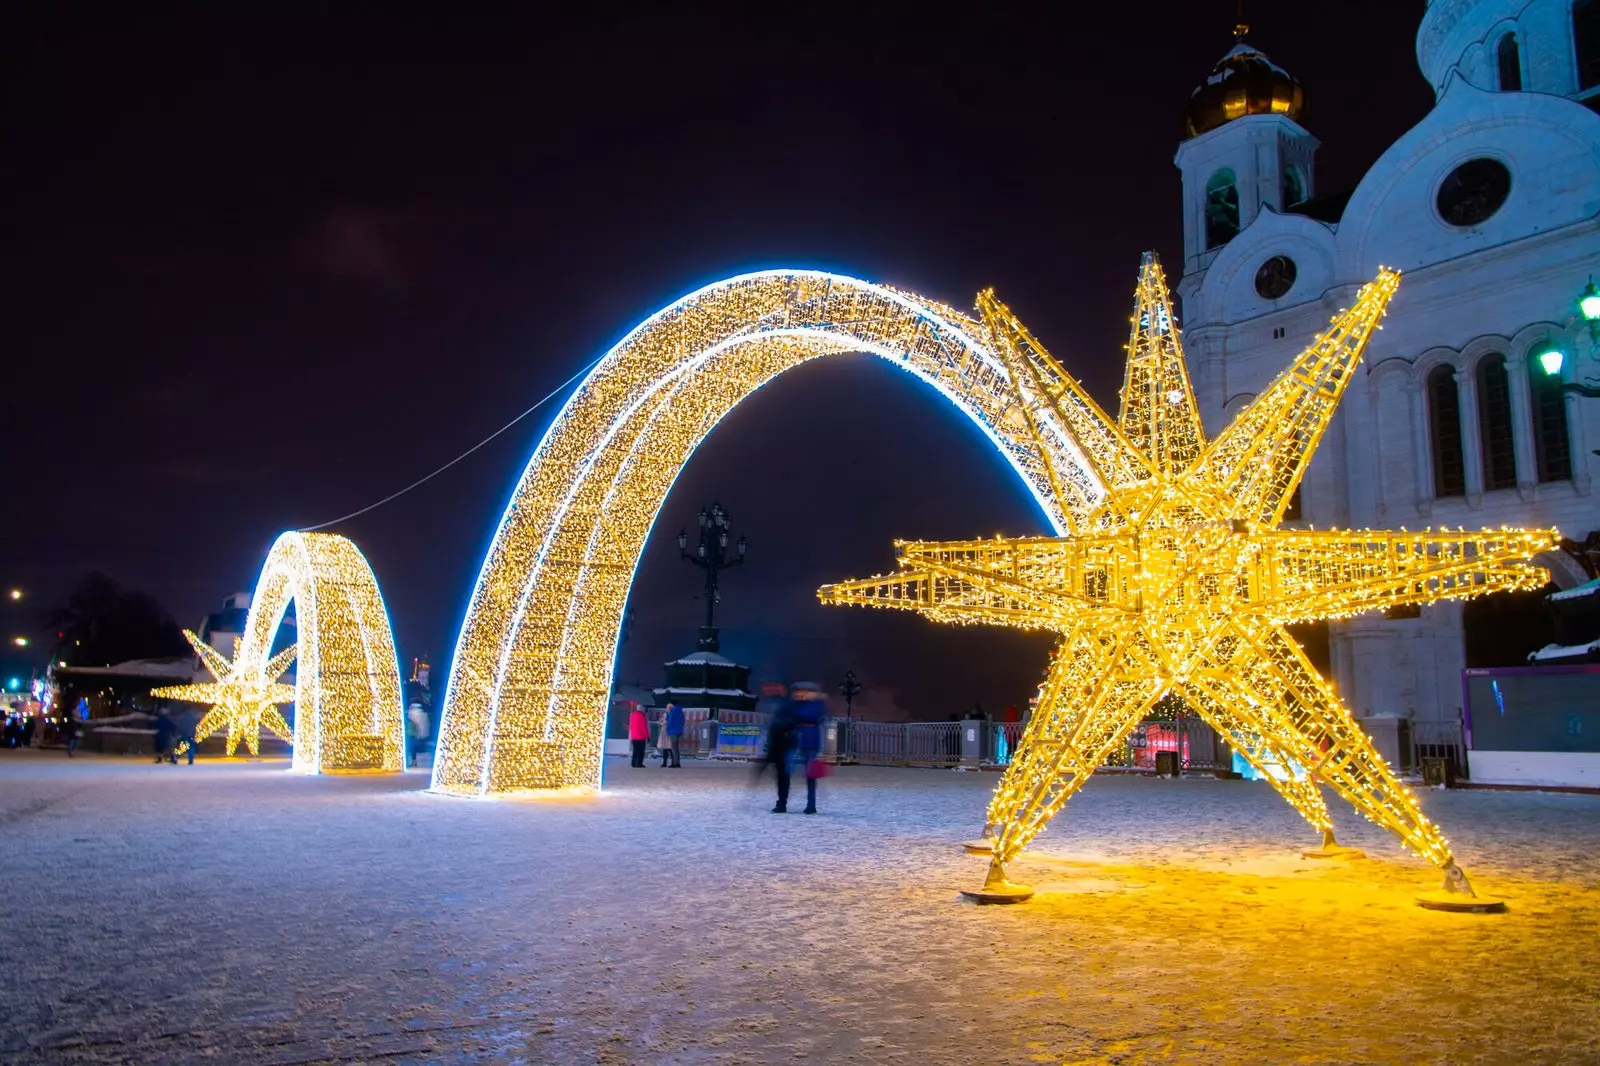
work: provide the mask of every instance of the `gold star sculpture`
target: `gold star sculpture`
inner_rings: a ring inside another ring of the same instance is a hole
[[[1549,574],[1525,560],[1556,545],[1556,531],[1357,531],[1278,527],[1400,278],[1384,268],[1322,334],[1214,438],[1208,439],[1199,416],[1160,263],[1147,253],[1138,281],[1120,415],[1114,422],[989,290],[976,303],[1013,400],[1005,416],[1035,447],[1066,526],[1062,536],[946,542],[897,542],[896,573],[822,587],[821,601],[914,610],[941,622],[1001,624],[1061,634],[1036,707],[986,811],[993,853],[983,901],[1026,899],[1032,890],[1007,882],[1003,867],[1033,839],[1163,696],[1176,693],[1254,766],[1301,767],[1308,775],[1266,773],[1267,780],[1322,834],[1325,848],[1337,848],[1317,780],[1326,783],[1364,815],[1446,872],[1445,887],[1464,898],[1472,892],[1447,843],[1286,629],[1289,624],[1545,584]]]
[[[210,704],[211,708],[197,725],[192,743],[196,744],[223,728],[227,728],[226,755],[232,757],[242,739],[252,757],[259,755],[260,730],[264,727],[288,743],[293,744],[293,732],[276,706],[295,700],[295,686],[276,682],[296,656],[296,646],[290,646],[261,665],[241,660],[239,653],[241,641],[235,636],[233,661],[228,659],[188,629],[183,633],[215,680],[211,682],[152,689],[153,696]]]

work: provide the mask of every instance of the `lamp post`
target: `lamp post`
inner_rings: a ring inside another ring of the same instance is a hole
[[[861,692],[862,688],[852,670],[846,672],[840,686],[839,691],[845,702],[846,708],[846,718],[853,718],[853,700]]]
[[[1577,297],[1578,313],[1567,320],[1569,326],[1581,320],[1588,328],[1592,346],[1600,346],[1600,290],[1591,278]],[[1566,361],[1566,353],[1560,345],[1549,341],[1537,356],[1541,368],[1547,376],[1560,378]],[[1591,380],[1562,382],[1562,391],[1590,398],[1600,398],[1600,379]]]
[[[704,571],[706,609],[698,643],[702,650],[715,652],[719,646],[718,633],[714,625],[714,609],[720,598],[718,592],[720,571],[744,564],[747,548],[746,538],[741,534],[730,553],[730,517],[718,502],[703,508],[698,513],[699,534],[695,552],[689,551],[689,533],[682,529],[677,538],[681,559]]]

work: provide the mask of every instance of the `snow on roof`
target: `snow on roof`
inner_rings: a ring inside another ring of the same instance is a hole
[[[715,696],[756,698],[755,694],[736,689],[692,688],[681,687],[656,688],[654,691],[657,696],[665,695],[711,695]]]
[[[1548,597],[1549,601],[1574,599],[1591,595],[1600,594],[1600,577],[1576,586],[1572,588],[1551,593]]]
[[[1529,655],[1529,662],[1537,662],[1564,659],[1582,659],[1594,657],[1600,652],[1600,637],[1584,645],[1565,646],[1550,644]]]
[[[58,672],[102,676],[146,677],[153,678],[191,680],[194,672],[192,656],[132,660],[102,667],[86,667],[74,666],[58,668]]]
[[[702,651],[694,653],[666,663],[663,665],[696,665],[701,664],[737,666],[734,661],[715,653]]]

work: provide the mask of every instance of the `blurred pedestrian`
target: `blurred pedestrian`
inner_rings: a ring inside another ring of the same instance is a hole
[[[415,766],[417,755],[426,750],[431,725],[428,713],[420,701],[412,701],[407,712],[408,726],[407,767]]]
[[[650,728],[648,717],[642,707],[635,703],[629,717],[629,738],[631,746],[631,766],[635,768],[644,768],[646,751],[650,735]]]
[[[5,720],[4,733],[4,743],[6,748],[15,748],[20,740],[20,720],[18,715],[8,713]]]
[[[174,749],[177,738],[177,728],[176,724],[166,709],[162,708],[157,715],[155,735],[155,764],[167,761],[177,764]]]
[[[821,730],[826,714],[826,698],[820,686],[813,682],[799,682],[794,687],[793,694],[796,725],[795,742],[799,762],[805,775],[807,790],[807,802],[803,814],[817,814],[816,795],[817,781],[826,770],[820,760]]]
[[[201,713],[197,709],[185,708],[175,718],[178,736],[186,753],[188,765],[193,765],[199,741],[197,735],[199,725],[202,719]]]
[[[73,758],[78,747],[81,734],[81,725],[75,714],[68,713],[61,728],[61,735],[63,736],[68,757]]]
[[[768,726],[765,758],[757,767],[756,775],[757,780],[769,765],[775,768],[777,776],[777,802],[771,813],[786,813],[791,781],[791,767],[790,762],[795,744],[798,725],[795,709],[795,702],[792,698],[784,700],[775,708]]]
[[[37,727],[37,718],[32,715],[26,715],[22,721],[20,741],[22,748],[31,747]]]
[[[681,768],[680,753],[681,740],[685,727],[685,715],[682,707],[674,702],[668,704],[663,718],[660,737],[658,741],[658,750],[662,758],[662,767]]]

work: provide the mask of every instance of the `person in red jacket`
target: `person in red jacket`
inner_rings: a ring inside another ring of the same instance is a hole
[[[650,736],[650,727],[648,719],[643,709],[636,704],[629,717],[629,736],[632,752],[631,767],[644,768],[646,747]]]

